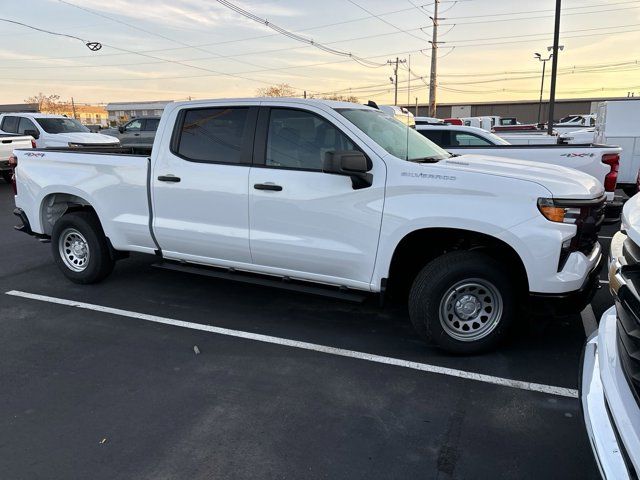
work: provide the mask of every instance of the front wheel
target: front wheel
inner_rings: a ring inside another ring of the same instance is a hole
[[[114,266],[114,260],[110,253],[109,245],[101,226],[95,214],[85,211],[79,211],[67,214],[60,218],[54,225],[51,242],[53,256],[58,266],[66,277],[75,283],[86,284],[95,283],[100,281],[110,274]]]
[[[411,289],[409,300],[409,315],[415,329],[421,337],[452,353],[470,354],[488,350],[496,346],[506,335],[513,320],[515,309],[514,286],[498,261],[482,253],[471,251],[458,251],[445,254],[428,263],[418,274]]]

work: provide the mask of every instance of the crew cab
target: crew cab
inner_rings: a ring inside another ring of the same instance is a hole
[[[157,130],[159,125],[160,117],[140,117],[132,120],[117,128],[104,129],[101,134],[112,136],[118,139],[123,147],[131,147],[151,149],[154,141]]]
[[[30,136],[21,136],[6,134],[0,134],[0,176],[8,183],[12,183],[12,167],[9,161],[14,149],[23,149],[35,147],[34,139]]]
[[[12,113],[0,115],[0,132],[12,134],[32,136],[38,148],[55,147],[66,147],[79,148],[96,146],[107,147],[119,146],[119,139],[110,136],[92,132],[78,121],[61,115],[54,115],[35,113]]]
[[[609,479],[637,479],[640,475],[640,195],[636,195],[625,203],[622,215],[622,230],[612,238],[609,262],[609,285],[615,300],[615,306],[605,312],[601,319],[599,327],[587,341],[584,352],[580,387],[580,394],[587,433],[603,478]]]
[[[161,267],[217,276],[343,296],[366,293],[408,298],[409,316],[419,336],[455,353],[472,353],[495,347],[519,318],[518,309],[530,305],[577,312],[589,301],[596,287],[602,256],[597,238],[605,198],[603,186],[593,177],[563,167],[474,155],[453,156],[412,129],[375,108],[343,102],[298,99],[252,98],[171,103],[162,116],[151,156],[124,154],[116,150],[93,153],[71,149],[41,149],[17,152],[15,214],[23,221],[20,230],[51,242],[53,257],[65,276],[76,283],[96,283],[111,273],[115,261],[132,251],[155,255]]]
[[[507,140],[478,128],[450,125],[443,126],[427,125],[417,125],[416,130],[441,147],[454,154],[478,154],[517,159],[572,168],[592,176],[604,184],[607,201],[611,203],[610,214],[607,216],[618,217],[621,205],[613,204],[618,173],[618,165],[622,149],[616,146],[594,145],[560,145],[556,144],[544,145],[512,145]]]

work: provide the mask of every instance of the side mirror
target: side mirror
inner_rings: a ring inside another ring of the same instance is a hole
[[[120,133],[124,133],[125,129],[124,126],[120,126],[119,125],[118,130]]]
[[[24,131],[24,135],[27,135],[33,137],[34,139],[38,139],[40,135],[39,131],[34,129],[28,129]]]
[[[326,152],[323,167],[323,172],[347,176],[351,177],[353,188],[356,189],[366,188],[372,185],[373,175],[369,172],[372,168],[372,163],[362,152],[354,150],[342,151]]]

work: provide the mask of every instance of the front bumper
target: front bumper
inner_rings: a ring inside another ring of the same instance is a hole
[[[588,340],[585,346],[580,381],[580,400],[587,434],[599,468],[604,479],[636,479],[640,459],[639,437],[640,433],[640,412],[624,379],[620,379],[620,367],[614,363],[617,355],[616,344],[616,314],[615,307],[611,307],[602,317],[599,329]]]
[[[605,262],[604,256],[600,253],[597,261],[592,269],[587,276],[581,288],[573,291],[558,294],[536,293],[530,293],[530,306],[534,311],[551,315],[568,315],[582,311],[591,301],[596,292],[600,287],[599,278],[602,267]]]

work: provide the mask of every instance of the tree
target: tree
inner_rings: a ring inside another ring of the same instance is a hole
[[[337,95],[336,94],[332,95],[328,95],[316,97],[321,99],[330,100],[347,102],[356,103],[360,103],[358,98],[352,95],[345,96],[341,95]]]
[[[60,114],[68,110],[68,107],[66,103],[60,101],[60,96],[56,94],[45,95],[41,92],[38,95],[25,99],[25,103],[30,104],[37,104],[40,112],[52,114]]]
[[[295,89],[290,85],[286,83],[282,83],[280,84],[274,85],[256,90],[257,96],[264,97],[292,97],[296,96]]]

